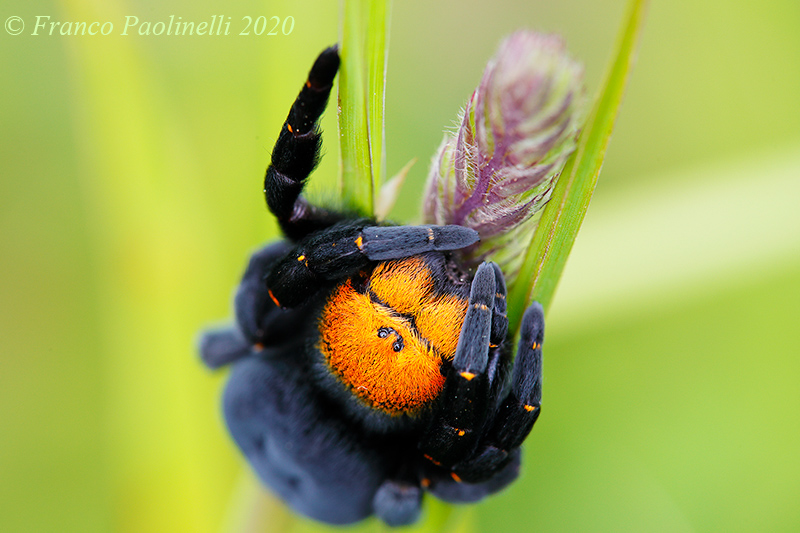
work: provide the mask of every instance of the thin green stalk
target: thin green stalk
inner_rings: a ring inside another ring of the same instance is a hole
[[[580,136],[576,151],[567,163],[547,205],[544,210],[537,230],[527,249],[522,268],[509,293],[508,310],[509,322],[518,328],[523,311],[534,300],[540,302],[546,310],[551,303],[555,290],[594,191],[625,89],[635,61],[644,23],[647,0],[631,0],[625,20],[619,34],[615,53],[608,68],[605,79],[598,92],[592,111]]]
[[[343,0],[342,12],[341,65],[339,76],[339,122],[341,157],[341,190],[345,204],[363,214],[371,216],[374,212],[375,190],[379,190],[384,175],[384,103],[388,29],[390,13],[390,1]]]
[[[367,82],[368,125],[369,129],[373,180],[374,186],[373,195],[380,191],[385,178],[385,121],[384,117],[385,103],[385,89],[388,49],[389,23],[391,11],[391,0],[384,2],[375,2],[370,5],[370,11],[368,17],[370,30],[367,35],[366,54],[368,59]]]

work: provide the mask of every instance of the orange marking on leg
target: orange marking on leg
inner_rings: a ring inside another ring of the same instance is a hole
[[[456,430],[457,434],[460,436],[464,436],[465,434],[465,430],[457,429]]]
[[[268,294],[271,299],[275,304],[276,306],[281,307],[281,305],[270,289],[268,289]]]
[[[532,345],[532,349],[535,350],[541,347],[541,344],[534,342]]]
[[[468,381],[471,381],[475,376],[475,374],[473,373],[464,371],[460,373],[461,377],[462,377]]]
[[[435,460],[430,456],[426,454],[425,453],[424,457],[437,466],[441,466],[441,463]]]
[[[355,243],[359,249],[360,250],[364,249],[363,248],[363,239],[361,235],[360,235],[356,238]]]
[[[536,407],[531,405],[527,405],[527,403],[524,407],[525,410],[529,412],[534,411]]]
[[[461,483],[462,481],[460,477],[453,472],[451,472],[451,477],[457,482]]]
[[[311,83],[310,81],[306,81],[305,85],[310,88],[311,87]]]
[[[298,259],[296,260],[301,261],[305,260],[306,255],[301,255],[296,258]]]
[[[287,123],[287,128],[290,133],[293,133],[293,130],[290,124]]]

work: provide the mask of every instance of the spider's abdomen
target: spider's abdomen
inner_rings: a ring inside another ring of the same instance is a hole
[[[358,398],[371,407],[393,415],[414,414],[437,397],[443,386],[445,379],[440,369],[443,362],[453,358],[466,311],[467,301],[463,295],[440,289],[433,276],[442,274],[432,271],[430,262],[420,255],[410,258],[380,263],[362,283],[344,282],[333,291],[323,309],[319,323],[320,335],[319,348],[331,370]]]

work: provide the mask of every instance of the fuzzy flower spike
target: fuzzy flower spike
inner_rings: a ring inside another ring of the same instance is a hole
[[[466,250],[464,260],[473,267],[490,255],[512,279],[519,270],[522,254],[534,231],[542,208],[546,203],[569,155],[573,152],[583,117],[584,96],[581,65],[568,56],[562,38],[520,30],[504,40],[485,70],[479,85],[466,105],[456,133],[447,135],[433,160],[423,206],[425,222],[433,224],[456,224],[475,229],[481,237],[481,242]]]

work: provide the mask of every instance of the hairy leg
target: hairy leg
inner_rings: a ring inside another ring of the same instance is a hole
[[[321,144],[321,135],[318,122],[326,106],[339,65],[338,47],[334,46],[323,51],[316,60],[309,73],[308,78],[292,106],[273,149],[271,160],[265,175],[264,192],[269,209],[276,217],[285,235],[289,238],[296,241],[315,231],[319,231],[343,219],[344,215],[311,205],[300,196],[306,180],[319,161]]]

